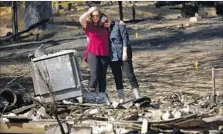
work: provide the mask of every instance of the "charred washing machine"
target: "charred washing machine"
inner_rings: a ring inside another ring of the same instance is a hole
[[[73,50],[63,50],[63,51],[47,55],[45,54],[36,58],[31,58],[32,72],[35,94],[40,96],[43,99],[40,101],[46,102],[59,101],[68,99],[72,98],[76,98],[81,104],[83,101],[81,86],[81,75],[80,68],[77,57],[77,51]]]

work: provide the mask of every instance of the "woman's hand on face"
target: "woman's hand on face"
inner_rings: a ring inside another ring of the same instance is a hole
[[[99,9],[96,7],[92,7],[88,9],[88,12],[91,13]]]

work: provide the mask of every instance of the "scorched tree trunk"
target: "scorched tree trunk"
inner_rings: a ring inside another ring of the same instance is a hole
[[[25,4],[25,9],[24,26],[26,30],[30,25],[31,25],[36,23],[44,19],[50,18],[52,15],[52,11],[51,2],[49,1],[26,1]],[[44,30],[46,28],[46,24],[44,24],[40,26],[36,29],[40,29]]]

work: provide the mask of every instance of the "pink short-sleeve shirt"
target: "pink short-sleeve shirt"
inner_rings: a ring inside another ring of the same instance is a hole
[[[95,55],[98,56],[109,56],[109,31],[105,28],[96,26],[91,24],[87,24],[87,28],[84,29],[85,33],[88,38],[87,49],[86,47],[86,52],[90,52]]]

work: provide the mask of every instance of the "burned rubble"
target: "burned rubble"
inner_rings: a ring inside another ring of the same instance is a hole
[[[0,102],[1,118],[0,131],[3,133],[19,132],[20,133],[44,133],[48,134],[52,133],[61,134],[67,133],[71,134],[84,133],[86,134],[117,133],[121,134],[126,133],[181,133],[223,133],[223,107],[222,96],[217,96],[216,103],[212,102],[213,95],[202,96],[190,94],[182,92],[175,92],[168,96],[154,100],[152,100],[148,97],[142,97],[138,99],[130,100],[120,104],[117,102],[113,101],[111,106],[106,105],[106,95],[102,93],[93,93],[86,90],[82,82],[81,72],[76,55],[76,51],[72,50],[65,50],[57,53],[47,54],[38,50],[31,59],[31,64],[33,76],[34,89],[35,95],[29,95],[23,87],[17,82],[24,77],[16,78],[3,86],[0,91]],[[16,124],[20,124],[19,128],[12,127]]]
[[[33,103],[32,101],[32,97],[31,99],[30,94],[27,93],[25,88],[23,87],[22,86],[19,82],[23,77],[18,77],[10,81],[1,87],[0,94],[0,110],[5,111],[9,111],[13,109],[18,108],[24,105],[24,104],[27,105]]]

